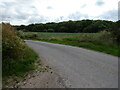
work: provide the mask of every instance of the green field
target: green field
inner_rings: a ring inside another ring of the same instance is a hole
[[[18,34],[24,39],[36,40],[48,42],[55,43],[63,44],[67,45],[76,46],[89,49],[93,50],[98,51],[109,54],[116,56],[120,56],[118,53],[119,53],[119,49],[117,44],[116,44],[112,38],[110,33],[104,31],[99,33],[50,33],[34,32],[21,32],[21,30]]]
[[[23,38],[27,38],[31,39],[29,38],[33,39],[46,40],[62,40],[67,38],[80,39],[85,39],[86,37],[86,39],[90,37],[91,38],[97,38],[101,35],[98,33],[51,33],[45,32],[47,33],[43,32],[20,32],[20,36]]]

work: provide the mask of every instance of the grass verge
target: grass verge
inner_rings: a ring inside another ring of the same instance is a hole
[[[67,45],[75,46],[84,48],[97,51],[102,52],[108,54],[110,54],[114,56],[120,56],[120,52],[119,54],[120,49],[120,47],[119,49],[117,45],[111,45],[99,44],[91,42],[84,42],[72,41],[58,40],[49,40],[41,39],[43,40],[37,39],[28,39],[31,40],[35,40],[47,42],[54,43],[62,44]]]

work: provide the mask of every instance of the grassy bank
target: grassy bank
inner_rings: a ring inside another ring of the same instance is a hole
[[[117,44],[116,44],[111,36],[110,32],[102,31],[104,32],[96,33],[45,33],[37,32],[39,33],[33,32],[21,32],[20,30],[19,34],[23,39],[27,39],[36,40],[48,42],[55,43],[63,44],[67,45],[76,46],[89,49],[93,50],[98,51],[109,54],[116,56],[120,56],[119,53],[119,49]]]
[[[14,29],[10,24],[4,24],[3,22],[2,27],[2,47],[3,45],[2,50],[3,50],[2,52],[3,56],[2,61],[2,69],[3,81],[3,85],[5,84],[4,81],[5,80],[11,76],[12,77],[16,76],[20,77],[21,75],[21,77],[29,71],[34,69],[35,67],[34,68],[34,63],[36,60],[38,56],[37,54],[24,43],[23,40],[22,40],[17,36],[17,32]]]

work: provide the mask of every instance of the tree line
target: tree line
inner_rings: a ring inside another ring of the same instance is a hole
[[[74,33],[94,33],[99,32],[103,30],[106,30],[107,31],[112,29],[119,21],[116,22],[104,20],[86,20],[74,21],[68,20],[70,21],[66,21],[57,23],[53,22],[44,24],[43,23],[39,23],[26,25],[14,26],[14,28],[15,26],[17,30],[22,30],[28,32],[59,32]]]

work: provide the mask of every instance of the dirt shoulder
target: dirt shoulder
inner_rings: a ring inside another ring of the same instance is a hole
[[[58,81],[59,79],[59,77],[52,72],[48,71],[50,72],[44,72],[36,73],[36,75],[35,76],[28,79],[23,82],[22,82],[19,84],[19,88],[64,88],[64,86],[62,85],[63,84]]]
[[[42,64],[42,68],[41,70],[41,65],[39,66],[38,67],[35,72],[31,75],[27,75],[29,76],[23,81],[17,84],[17,87],[22,88],[65,88],[64,83],[59,79],[61,79],[60,76],[59,77],[56,73],[55,75],[55,71],[49,66],[48,65],[48,64],[45,59],[44,59],[40,56],[41,57],[40,60],[42,61],[38,62],[37,61],[37,65]]]
[[[8,84],[7,84],[2,88],[65,88],[64,84],[61,79],[60,76],[59,77],[56,73],[55,75],[55,71],[49,66],[48,65],[46,61],[44,60],[42,59],[44,58],[42,58],[38,59],[35,63],[36,69],[34,71],[28,72],[29,73],[25,75],[21,78],[17,77],[16,79],[12,77],[7,80]]]

